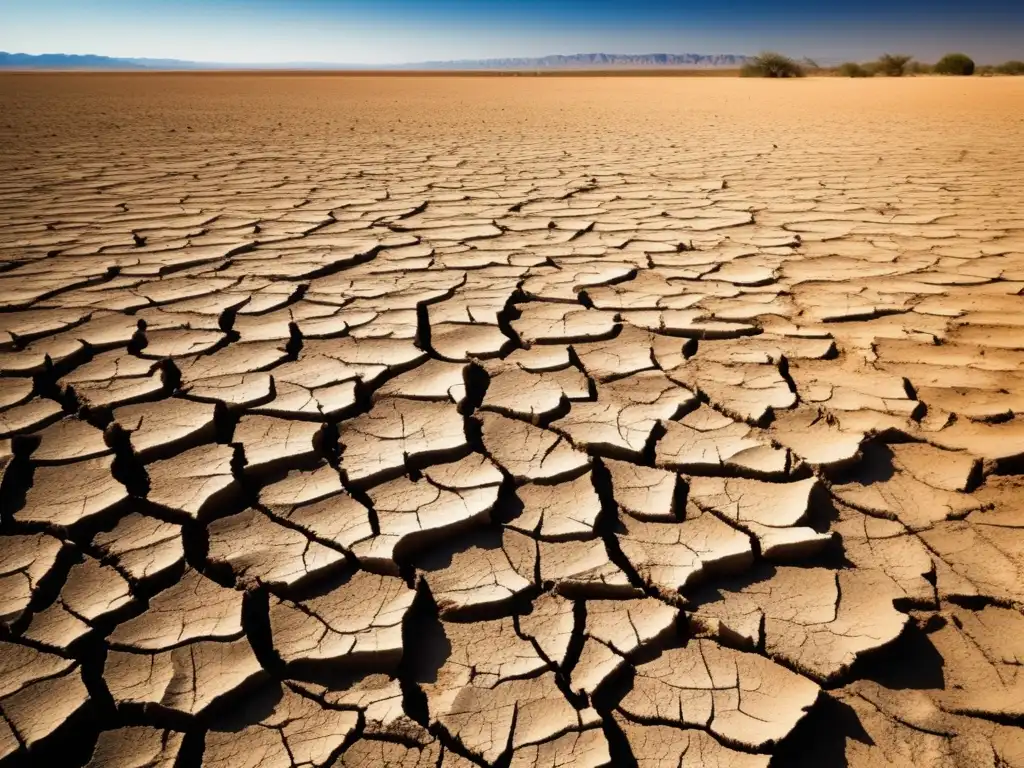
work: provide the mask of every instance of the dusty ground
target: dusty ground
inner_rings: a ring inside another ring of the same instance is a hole
[[[11,75],[0,77],[0,472],[0,760],[33,765],[160,766],[512,766],[516,768],[832,766],[1024,767],[1024,418],[1024,80],[841,80],[402,78],[194,75]]]

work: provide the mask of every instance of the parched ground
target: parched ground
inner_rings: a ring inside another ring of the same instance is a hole
[[[1008,768],[1024,762],[1024,259],[1024,79],[747,81],[736,79],[223,75],[4,75],[0,81],[0,758],[5,765],[501,768],[739,768],[798,766]]]

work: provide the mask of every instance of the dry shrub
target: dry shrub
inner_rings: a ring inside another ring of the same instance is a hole
[[[846,62],[839,66],[838,70],[838,74],[845,77],[851,77],[855,78],[870,77],[874,74],[861,64],[853,62]]]
[[[951,53],[944,56],[935,64],[934,71],[937,74],[967,76],[973,75],[975,71],[975,62],[969,57],[962,53]]]
[[[878,70],[887,76],[892,77],[898,77],[903,76],[906,72],[907,65],[911,61],[912,57],[908,55],[898,54],[891,54],[885,53],[877,61]]]
[[[789,78],[805,76],[804,68],[791,58],[775,52],[763,52],[744,65],[741,71],[742,75],[746,77]]]

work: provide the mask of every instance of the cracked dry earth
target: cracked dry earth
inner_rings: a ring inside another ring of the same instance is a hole
[[[6,765],[502,768],[752,768],[762,766],[1024,767],[1024,354],[1024,83],[1008,79],[763,82],[733,80],[40,75],[3,77],[0,135],[0,467],[3,473],[0,551],[0,759]]]

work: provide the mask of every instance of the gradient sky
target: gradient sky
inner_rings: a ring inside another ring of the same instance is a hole
[[[928,61],[952,50],[963,50],[982,63],[1024,58],[1024,0],[788,0],[0,0],[0,50],[33,53],[56,52],[245,63],[315,62],[377,64],[594,52],[753,53],[766,49],[826,60],[867,59],[886,51],[906,52]]]

